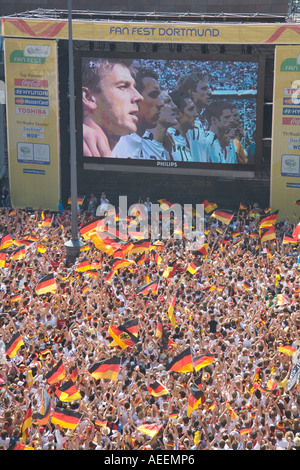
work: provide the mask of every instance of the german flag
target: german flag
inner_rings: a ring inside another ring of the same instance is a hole
[[[203,204],[205,212],[208,214],[214,210],[218,207],[216,203],[212,203],[207,200],[206,200],[201,204]]]
[[[196,371],[197,371],[215,362],[215,360],[213,356],[204,355],[201,355],[194,357],[193,362],[194,367]]]
[[[283,305],[290,304],[290,300],[283,294],[278,294],[276,298],[277,300],[276,304],[281,306]]]
[[[20,260],[25,258],[26,255],[25,246],[21,246],[23,247],[20,247],[15,250],[14,249],[10,255],[10,259],[14,261]]]
[[[89,285],[88,284],[84,284],[84,285],[81,290],[82,295],[83,294],[89,291]]]
[[[6,266],[6,261],[7,257],[6,253],[0,253],[0,268],[5,268]]]
[[[135,293],[138,295],[146,296],[151,294],[152,295],[156,295],[158,291],[159,284],[159,280],[155,280],[151,282],[143,285],[135,290]]]
[[[286,235],[283,238],[283,244],[289,244],[287,243],[295,244],[299,242],[293,238]]]
[[[274,391],[270,390],[258,383],[254,383],[253,388],[252,386],[252,390],[254,390],[259,389],[262,393],[266,393],[267,394],[272,392]]]
[[[202,257],[206,257],[208,254],[208,245],[206,242],[205,244],[201,246],[198,250],[193,251],[193,256],[197,258]]]
[[[278,216],[279,210],[278,210],[274,212],[273,213],[266,217],[261,220],[259,225],[259,229],[266,227],[270,227],[275,225]]]
[[[175,273],[176,269],[176,260],[173,260],[164,271],[162,275],[165,279],[173,277]]]
[[[7,355],[11,358],[15,356],[20,348],[25,345],[22,338],[19,332],[15,332],[9,342],[5,344],[5,351]]]
[[[102,427],[107,426],[107,420],[103,420],[97,419],[95,421],[95,425],[99,427]]]
[[[61,358],[61,360],[45,375],[45,377],[49,385],[52,385],[64,379],[66,374],[65,373],[64,365]]]
[[[98,230],[103,226],[104,222],[104,217],[99,217],[94,220],[83,225],[79,230],[79,231],[84,239],[86,240],[90,239],[92,235],[96,235]]]
[[[125,327],[126,323],[118,327],[114,325],[110,325],[109,328],[109,332],[110,336],[114,339],[115,343],[123,349],[125,349],[129,347],[131,347],[139,341],[136,335],[131,332],[129,327],[128,329]]]
[[[41,405],[39,413],[38,411],[35,420],[35,424],[44,425],[48,423],[50,417],[51,411],[51,400],[50,396],[44,387],[42,391],[43,395],[42,401]]]
[[[77,199],[77,205],[79,205],[79,206],[83,204],[85,197],[86,196],[78,196]],[[71,201],[71,197],[69,197],[68,200],[68,205],[70,205],[72,200]]]
[[[174,315],[174,308],[176,304],[177,300],[177,292],[176,294],[173,298],[170,304],[168,309],[168,313],[169,319],[172,324],[175,329],[176,327],[176,321]]]
[[[266,207],[268,208],[264,209],[265,214],[267,214],[271,212],[271,207]]]
[[[160,316],[158,315],[156,327],[155,336],[157,338],[161,338],[162,336],[163,330],[163,326]]]
[[[135,264],[136,263],[132,260],[124,259],[120,258],[122,259],[115,259],[111,267],[112,271],[114,272],[118,272],[120,269],[125,268],[126,268]]]
[[[281,345],[283,344],[279,345],[278,350],[279,352],[292,356],[294,356],[296,351],[296,348],[289,345]]]
[[[154,383],[149,384],[149,385],[147,388],[148,392],[152,395],[156,397],[158,397],[169,394],[169,392],[160,382],[156,381],[152,382]]]
[[[167,370],[177,372],[182,372],[184,373],[193,371],[193,363],[191,354],[190,347],[186,349],[178,355],[174,357],[172,361],[168,366]]]
[[[10,301],[14,303],[20,301],[22,297],[20,293],[18,293],[11,295],[10,300]]]
[[[76,268],[77,272],[83,272],[87,271],[91,269],[91,264],[89,260],[85,258],[78,264]]]
[[[300,199],[299,199],[294,202],[296,205],[300,205]]]
[[[146,259],[146,256],[145,252],[140,254],[135,258],[135,262],[137,266],[141,266],[145,263]]]
[[[50,227],[52,223],[52,218],[51,217],[44,220],[41,222],[39,222],[38,226],[41,227]]]
[[[261,243],[262,243],[276,239],[275,228],[275,227],[271,226],[265,233],[261,235]]]
[[[159,199],[158,201],[160,204],[160,208],[164,211],[170,209],[170,206],[171,208],[173,204],[165,199]]]
[[[76,427],[79,423],[82,417],[82,413],[67,409],[61,409],[57,407],[56,407],[53,412],[52,414],[51,421],[53,424],[57,424],[63,428],[68,429],[75,429]]]
[[[239,432],[240,435],[245,435],[251,433],[253,428],[249,427],[251,428],[248,428],[244,427],[246,428],[241,428]]]
[[[251,288],[251,284],[249,282],[245,281],[242,283],[242,287],[247,290],[249,290]]]
[[[230,223],[233,217],[233,214],[228,213],[223,211],[216,211],[211,214],[211,217],[213,217],[220,221],[221,222],[227,225]]]
[[[97,380],[102,379],[109,379],[115,381],[117,380],[117,378],[119,371],[121,363],[121,358],[115,356],[115,357],[99,362],[97,362],[88,369],[87,371],[93,378]]]
[[[14,240],[14,245],[20,247],[20,246],[24,246],[24,245],[28,247],[32,245],[35,242],[33,241],[25,238],[23,239]]]
[[[29,429],[32,425],[32,404],[30,403],[25,415],[23,423],[22,422],[21,435],[23,440],[26,441],[27,437],[28,437]]]
[[[57,287],[54,275],[53,273],[43,277],[36,285],[35,287],[35,291],[38,295],[42,295],[48,293],[53,293],[55,292]]]
[[[137,241],[132,243],[132,245],[129,251],[129,253],[142,253],[146,251],[150,250],[150,240],[139,240]]]
[[[47,247],[45,245],[39,244],[37,246],[37,251],[40,253],[45,253],[47,251]]]
[[[236,413],[228,402],[226,404],[226,408],[227,408],[232,419],[237,419],[237,415]]]
[[[248,210],[248,207],[245,205],[241,203],[240,204],[239,209],[240,211],[244,211]]]
[[[170,337],[168,333],[165,328],[163,328],[162,335],[162,348],[167,350],[172,348],[176,348],[177,346],[176,342],[171,338]]]
[[[79,374],[77,365],[74,365],[69,371],[70,375],[70,379],[75,383],[78,378],[78,376]]]
[[[155,262],[157,265],[158,267],[161,263],[162,259],[158,252],[154,250],[152,250],[151,253],[152,258]]]
[[[150,424],[143,424],[137,427],[137,430],[148,436],[153,437],[162,429],[163,425],[163,424],[152,423]]]
[[[55,391],[56,396],[58,397],[60,401],[65,402],[69,402],[79,400],[83,397],[72,380],[69,380],[63,384],[58,388]]]
[[[5,233],[0,240],[0,250],[6,249],[7,247],[11,246],[14,242],[13,238],[12,237],[9,233]]]
[[[200,260],[196,258],[191,262],[187,268],[187,271],[192,275],[196,273],[197,269],[201,266],[201,262]]]
[[[201,403],[202,402],[202,398],[204,394],[202,390],[201,390],[194,384],[192,384],[190,394],[188,399],[188,403],[187,416],[190,417],[193,411],[197,409]]]
[[[292,237],[297,241],[300,241],[300,223],[298,223],[296,227],[294,229],[292,233]],[[1,250],[1,245],[0,248]]]

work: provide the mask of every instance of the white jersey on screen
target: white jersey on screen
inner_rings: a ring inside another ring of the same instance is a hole
[[[170,156],[168,152],[161,143],[153,139],[152,132],[146,131],[142,138],[135,133],[121,137],[119,141],[114,148],[112,152],[112,157],[119,158],[127,158],[143,160],[162,160],[166,161],[170,160]]]
[[[170,157],[169,153],[163,145],[163,144],[153,139],[153,134],[147,130],[143,136],[142,143],[143,154],[145,159],[157,160],[170,161]]]
[[[192,160],[191,152],[189,148],[189,143],[185,137],[180,134],[177,130],[173,128],[169,128],[168,130],[168,134],[172,137],[173,142],[172,147],[172,159],[175,161],[182,161],[191,162]]]
[[[142,137],[135,133],[130,134],[121,137],[116,145],[112,151],[112,157],[119,158],[126,158],[143,159],[142,146]]]
[[[237,163],[237,159],[235,149],[235,147],[232,140],[230,143],[225,149],[221,147],[220,143],[216,136],[213,132],[210,131],[206,133],[206,138],[208,146],[208,162],[217,163],[222,163],[233,164]]]
[[[206,135],[206,131],[205,127],[201,121],[199,117],[195,121],[195,126],[193,129],[189,129],[187,133],[187,137],[189,144],[191,155],[191,161],[196,162],[208,162],[208,156],[209,148],[207,144]]]

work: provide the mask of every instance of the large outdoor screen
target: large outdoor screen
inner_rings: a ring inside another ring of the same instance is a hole
[[[125,54],[120,57],[91,52],[81,54],[77,70],[78,78],[78,107],[80,114],[78,121],[78,142],[85,163],[97,163],[115,165],[142,167],[157,169],[162,168],[189,169],[213,169],[253,171],[260,157],[258,137],[261,141],[260,105],[261,81],[259,61],[251,56],[242,56],[235,58],[229,58],[221,54],[203,59],[162,59],[146,57],[138,58]]]

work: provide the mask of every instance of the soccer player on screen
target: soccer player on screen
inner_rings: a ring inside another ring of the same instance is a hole
[[[113,150],[112,156],[119,158],[149,159],[150,157],[143,145],[144,140],[143,137],[146,131],[152,129],[157,125],[163,103],[161,96],[161,90],[158,81],[158,76],[152,69],[143,67],[137,67],[135,75],[136,87],[139,92],[142,96],[143,100],[139,102],[137,117],[137,130],[131,134],[121,138]]]
[[[130,67],[132,62],[127,60],[95,58],[95,59],[87,58],[83,59],[82,72],[82,95],[83,117],[83,138],[84,156],[103,157],[110,157],[112,150],[121,136],[137,131],[137,120],[138,106],[143,98],[137,90],[135,86],[135,82]]]
[[[167,90],[162,90],[160,96],[164,105],[161,108],[158,121],[156,127],[150,130],[147,130],[143,135],[143,151],[146,156],[151,159],[167,161],[171,160],[171,156],[173,141],[167,133],[168,128],[177,124],[177,108]]]
[[[210,125],[209,130],[206,134],[207,143],[209,148],[208,161],[214,163],[228,163],[232,164],[237,163],[237,158],[234,146],[231,139],[232,129],[234,129],[234,117],[233,112],[234,106],[232,103],[224,101],[220,101],[218,102],[214,102],[208,107],[207,112],[208,118]]]
[[[206,107],[211,103],[212,97],[212,91],[209,84],[207,75],[202,73],[201,71],[195,71],[181,77],[178,82],[176,88],[183,93],[188,93],[196,108],[198,113],[193,129],[189,129],[187,136],[189,143],[192,159],[192,161],[199,162],[208,162],[208,151],[205,133],[208,129],[208,125],[205,116]]]
[[[172,154],[172,159],[175,161],[185,161],[190,162],[192,158],[187,135],[190,130],[194,128],[195,123],[198,113],[196,108],[189,95],[182,93],[176,90],[170,94],[170,95],[177,108],[177,121],[176,125],[168,129],[168,133],[172,139],[173,143]]]

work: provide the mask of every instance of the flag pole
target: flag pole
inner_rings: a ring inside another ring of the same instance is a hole
[[[71,239],[65,243],[66,251],[66,262],[68,266],[74,263],[80,252],[80,248],[82,244],[78,238],[78,224],[77,201],[77,165],[76,142],[75,104],[74,77],[73,37],[72,36],[72,0],[68,0],[68,48],[69,70],[69,107],[70,145],[70,174],[71,196]]]

